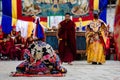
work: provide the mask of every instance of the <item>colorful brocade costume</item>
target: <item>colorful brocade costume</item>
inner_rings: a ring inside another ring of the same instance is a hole
[[[53,74],[62,73],[66,73],[67,71],[66,69],[61,66],[61,64],[60,60],[58,56],[54,51],[52,47],[48,44],[44,43],[46,42],[39,41],[37,41],[33,43],[28,47],[30,48],[26,49],[24,55],[25,61],[20,64],[16,67],[16,69],[18,73],[29,74]]]
[[[106,40],[106,34],[105,36],[107,29],[106,24],[102,21],[99,19],[95,21],[94,19],[87,27],[86,30],[86,43],[87,45],[86,46],[87,50],[86,48],[87,62],[89,63],[93,62],[100,63],[105,63],[105,46],[106,42],[105,44]]]

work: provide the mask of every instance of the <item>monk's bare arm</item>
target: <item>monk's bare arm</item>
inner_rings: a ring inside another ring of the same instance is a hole
[[[58,34],[61,27],[61,26],[62,25],[58,24],[58,28],[56,34],[57,39],[59,39],[59,38]]]

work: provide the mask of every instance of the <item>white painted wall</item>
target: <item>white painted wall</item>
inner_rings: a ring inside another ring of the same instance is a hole
[[[114,22],[115,12],[115,8],[110,8],[112,9],[108,8],[107,11],[107,24],[111,25],[110,26],[110,31],[113,32],[114,28]]]

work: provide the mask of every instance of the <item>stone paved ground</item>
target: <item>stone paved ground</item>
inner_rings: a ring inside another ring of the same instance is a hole
[[[69,65],[65,63],[63,63],[63,66],[67,68],[68,72],[65,77],[10,77],[9,75],[11,71],[15,71],[15,67],[22,61],[0,61],[0,80],[120,80],[120,62],[118,61],[105,61],[107,62],[103,65],[93,65],[89,64],[85,61],[77,61],[73,62],[73,65]]]

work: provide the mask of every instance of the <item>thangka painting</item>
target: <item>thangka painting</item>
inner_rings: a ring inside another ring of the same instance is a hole
[[[89,15],[89,0],[22,0],[22,15],[27,16],[35,16],[33,15],[40,16],[45,16],[43,17],[51,16],[55,16],[57,15],[62,16],[66,13],[68,12],[72,14],[73,17],[77,17]]]

